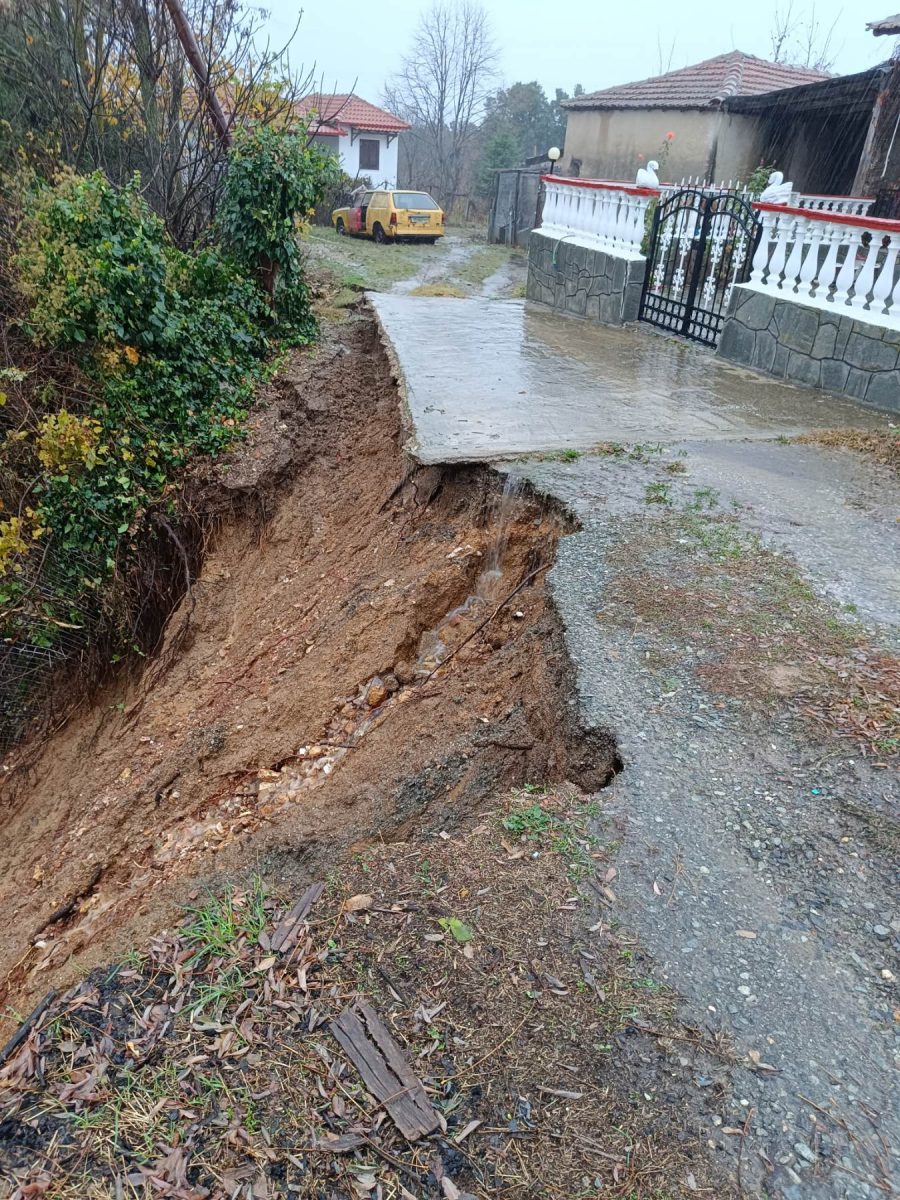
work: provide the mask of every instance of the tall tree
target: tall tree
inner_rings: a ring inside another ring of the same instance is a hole
[[[445,206],[450,206],[459,192],[468,149],[483,117],[490,83],[495,73],[497,53],[486,12],[475,0],[437,0],[421,17],[410,50],[384,92],[387,105],[412,123],[419,159],[417,170]]]
[[[520,157],[524,158],[543,153],[559,139],[559,115],[548,100],[541,85],[537,81],[527,82],[517,82],[492,94],[486,101],[485,130],[492,134],[499,129],[508,129],[515,136]]]
[[[796,10],[794,0],[787,0],[786,6],[776,5],[770,36],[770,53],[773,61],[827,72],[831,70],[835,57],[832,41],[838,18],[826,29],[818,18],[815,2],[802,12]]]
[[[487,198],[492,195],[495,184],[496,170],[515,166],[520,162],[519,145],[513,130],[500,126],[489,138],[477,165],[475,176],[475,193],[482,198]]]
[[[202,232],[216,207],[227,149],[223,132],[237,123],[280,124],[292,119],[294,102],[309,89],[310,77],[292,72],[285,52],[259,44],[261,16],[238,0],[180,0],[175,6],[195,36],[192,50],[194,65],[189,67],[169,9],[172,0],[0,0],[0,172],[19,157],[18,147],[26,146],[36,167],[48,171],[64,163],[81,172],[100,168],[113,183],[122,184],[140,171],[142,191],[178,243],[187,245]],[[208,118],[215,92],[222,99],[215,127]],[[200,102],[200,89],[208,89],[207,103]]]

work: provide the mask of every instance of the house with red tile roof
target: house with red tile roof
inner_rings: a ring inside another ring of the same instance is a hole
[[[411,126],[399,117],[353,94],[335,94],[312,93],[297,103],[298,115],[310,121],[310,131],[315,142],[332,151],[340,160],[343,169],[352,179],[368,177],[373,187],[392,188],[397,184],[398,137]]]
[[[824,72],[770,62],[736,50],[693,65],[643,80],[584,94],[562,103],[568,113],[562,173],[612,179],[633,179],[638,168],[648,160],[660,161],[660,176],[670,180],[690,176],[712,180],[745,179],[759,162],[762,149],[756,120],[729,111],[728,102],[733,98],[773,93],[829,79]]]

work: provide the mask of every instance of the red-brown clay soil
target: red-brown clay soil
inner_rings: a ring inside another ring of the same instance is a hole
[[[371,320],[362,314],[339,326],[316,351],[297,354],[282,370],[244,445],[221,470],[221,492],[259,499],[259,514],[224,523],[207,552],[200,576],[168,624],[162,649],[140,677],[115,681],[42,745],[22,747],[7,759],[0,809],[0,1001],[26,1012],[50,986],[59,987],[170,921],[197,882],[260,864],[302,877],[325,871],[350,847],[449,820],[499,786],[569,777],[597,787],[615,768],[614,746],[602,738],[585,739],[565,721],[566,672],[554,616],[546,608],[543,580],[562,526],[559,515],[521,497],[511,505],[500,575],[486,596],[471,602],[498,531],[499,482],[486,468],[418,469],[404,457],[399,400]],[[522,581],[525,585],[483,630],[462,644]],[[427,673],[454,648],[459,652],[432,677]]]

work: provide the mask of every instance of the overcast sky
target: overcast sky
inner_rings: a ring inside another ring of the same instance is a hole
[[[538,79],[550,96],[557,85],[569,91],[579,82],[589,91],[658,74],[657,36],[661,41],[665,63],[674,39],[673,69],[734,49],[769,58],[775,0],[639,0],[485,0],[500,51],[498,84]],[[397,66],[419,13],[430,5],[425,0],[307,0],[292,54],[295,64],[315,65],[328,90],[355,91],[373,102],[379,102],[384,81]],[[882,0],[881,9],[871,0],[816,0],[814,15],[825,32],[835,23],[832,45],[837,73],[861,71],[891,56],[892,39],[874,37],[865,28],[866,22],[882,18],[898,6],[895,0]],[[268,27],[274,40],[288,36],[302,7],[291,0],[261,0],[270,11]],[[814,6],[806,0],[794,0],[794,12],[808,16]]]

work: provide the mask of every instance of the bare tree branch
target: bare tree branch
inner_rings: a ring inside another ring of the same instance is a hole
[[[815,2],[802,14],[795,10],[794,0],[787,0],[786,7],[776,6],[770,35],[771,61],[827,72],[833,67],[836,55],[832,42],[837,23],[837,16],[827,30],[823,28],[817,15]]]
[[[450,207],[460,190],[467,146],[476,135],[485,110],[491,82],[496,73],[497,53],[486,11],[473,0],[437,0],[421,18],[410,49],[385,91],[385,103],[414,126],[406,139],[407,167],[414,162],[418,173],[427,177],[416,182],[432,187],[445,207]]]
[[[217,206],[227,151],[218,119],[214,128],[206,118],[202,83],[192,78],[168,10],[171,0],[4,0],[0,10],[0,153],[14,154],[17,145],[28,144],[34,166],[48,172],[63,162],[80,171],[99,169],[119,185],[139,171],[144,194],[178,243],[186,246],[203,234]],[[275,49],[260,36],[263,17],[237,0],[179,0],[194,35],[202,72],[218,96],[221,116],[228,129],[247,122],[284,125],[296,120],[296,102],[309,91],[312,73],[292,69],[287,46]]]

